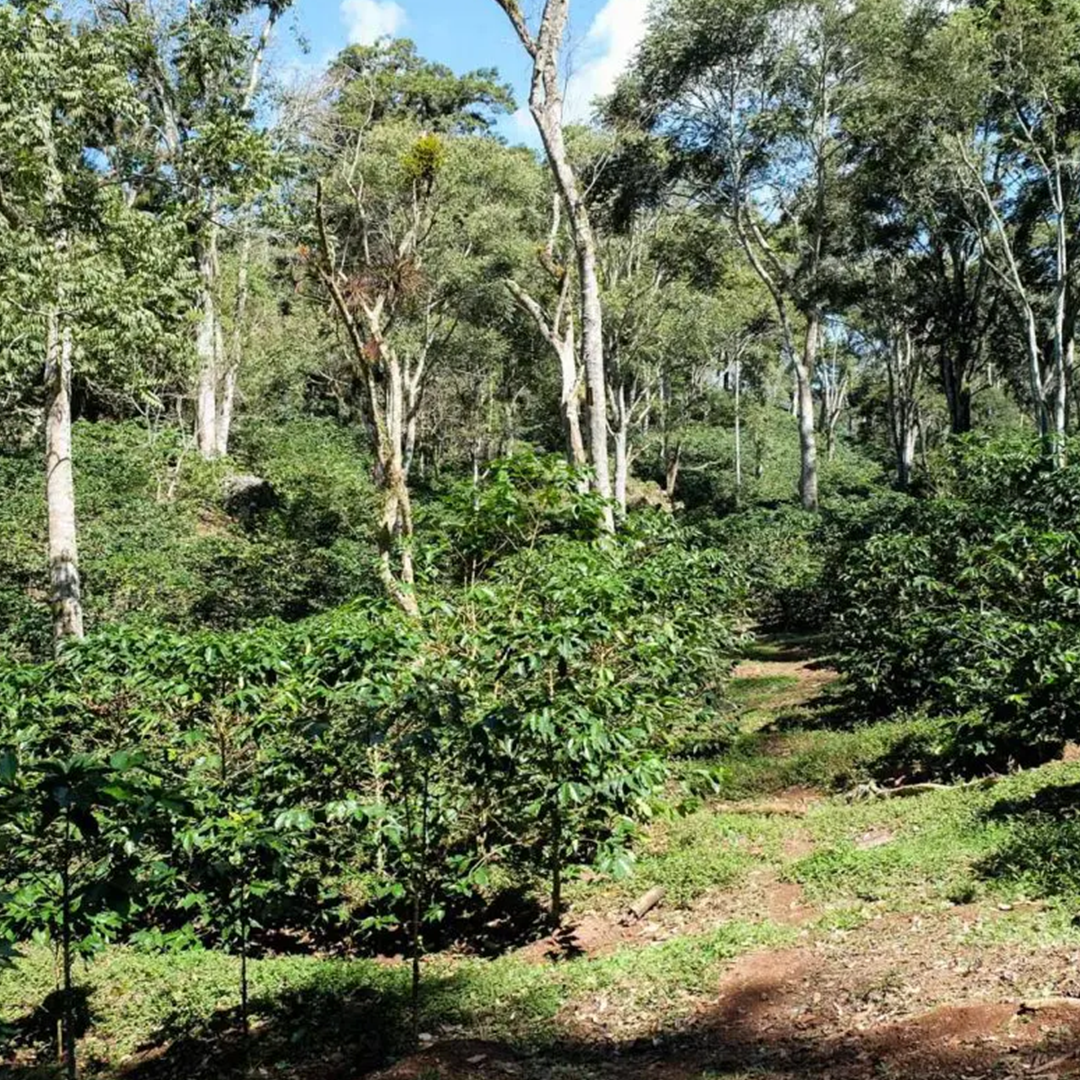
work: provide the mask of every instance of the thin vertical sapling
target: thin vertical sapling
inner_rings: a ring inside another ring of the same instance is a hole
[[[68,758],[38,758],[30,733],[24,733],[21,747],[8,747],[0,757],[0,847],[13,889],[0,908],[0,940],[10,942],[42,935],[56,951],[58,962],[59,1050],[66,1076],[74,1080],[78,1073],[76,1044],[82,1011],[74,976],[75,960],[92,956],[124,927],[129,917],[135,892],[135,872],[144,830],[156,824],[163,794],[159,782],[143,769],[140,756],[119,752],[106,759],[89,755],[75,755]]]

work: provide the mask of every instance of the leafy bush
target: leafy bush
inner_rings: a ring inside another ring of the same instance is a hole
[[[448,576],[455,581],[474,582],[501,559],[534,546],[545,537],[562,536],[595,541],[601,533],[603,503],[588,489],[587,474],[570,466],[562,455],[540,454],[526,447],[509,457],[493,462],[480,482],[460,481],[419,510],[419,525],[427,537],[425,557],[432,577]]]
[[[747,583],[746,610],[766,625],[777,625],[791,630],[820,628],[827,614],[821,603],[819,584],[823,567],[823,548],[818,542],[819,518],[794,506],[787,506],[774,509],[758,508],[725,518],[699,523],[698,532],[708,543],[725,551]]]
[[[80,559],[89,627],[134,620],[180,628],[245,626],[264,618],[300,619],[376,591],[371,538],[371,485],[366,462],[349,433],[326,420],[241,426],[235,460],[203,463],[175,428],[150,431],[137,423],[79,423],[75,426],[76,508],[80,529]],[[6,539],[0,553],[0,649],[25,658],[46,656],[50,650],[47,577],[43,557],[46,524],[40,450],[0,451],[0,531]],[[248,519],[229,514],[225,507],[224,480],[238,470],[263,476],[276,498],[273,506]]]
[[[529,888],[538,877],[548,877],[557,914],[564,866],[576,862],[598,863],[617,873],[628,869],[627,844],[662,792],[672,731],[723,725],[722,694],[738,646],[733,603],[743,588],[739,571],[718,551],[689,547],[678,527],[661,515],[640,517],[623,536],[593,539],[595,498],[565,483],[546,496],[530,464],[520,492],[512,469],[495,472],[461,511],[465,525],[481,537],[504,536],[480,577],[429,596],[422,620],[413,620],[376,598],[292,623],[270,622],[241,631],[184,630],[141,623],[110,626],[66,650],[62,661],[0,666],[0,742],[17,764],[77,753],[99,762],[131,752],[172,795],[167,810],[133,836],[133,878],[122,932],[161,948],[216,941],[248,955],[283,934],[358,940],[371,935],[405,937],[418,951],[452,913],[460,919],[484,909],[500,887]],[[102,825],[115,822],[114,807],[101,805]],[[533,516],[543,527],[519,530]]]
[[[1050,472],[1031,444],[1011,439],[1002,444],[960,444],[954,455],[949,495],[924,500],[899,496],[875,500],[832,522],[838,545],[828,585],[836,614],[835,639],[842,665],[860,692],[888,708],[921,706],[956,718],[956,757],[971,769],[1041,761],[1080,732],[1080,680],[1077,675],[1080,612],[1080,468]]]

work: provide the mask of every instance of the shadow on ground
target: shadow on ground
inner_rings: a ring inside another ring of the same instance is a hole
[[[428,1048],[410,1056],[408,996],[394,991],[346,994],[306,990],[255,1003],[256,1011],[265,1018],[245,1040],[235,1011],[220,1011],[209,1029],[196,1036],[164,1028],[155,1036],[162,1049],[148,1051],[121,1073],[90,1073],[114,1080],[212,1080],[270,1076],[299,1080],[491,1080],[508,1076],[544,1080],[703,1080],[707,1078],[802,1080],[943,1080],[1076,1075],[1080,1070],[1080,1010],[1062,1003],[1033,1009],[1016,1003],[979,1002],[941,1008],[919,1017],[862,1030],[847,1029],[828,999],[806,1007],[805,973],[785,967],[779,953],[776,968],[732,988],[681,1029],[633,1041],[606,1040],[602,1031],[585,1028],[577,1015],[565,1016],[564,1036],[526,1049],[456,1037],[454,1024],[465,1023],[470,1031],[482,1028],[485,1017],[471,1016],[460,1005],[470,997],[467,983],[452,975],[428,980],[423,1027],[436,1034]],[[11,1068],[1,1075],[26,1079],[47,1075],[39,1070]],[[506,1005],[521,1009],[521,1000]]]
[[[747,645],[743,653],[743,658],[750,661],[773,662],[821,664],[827,666],[821,658],[825,638],[819,634],[793,634],[767,633]]]
[[[1065,898],[1080,906],[1080,784],[1046,784],[1024,798],[1003,798],[994,802],[982,815],[985,821],[999,823],[1007,829],[1006,838],[993,853],[976,866],[977,873],[984,878],[1020,884],[1030,896]]]

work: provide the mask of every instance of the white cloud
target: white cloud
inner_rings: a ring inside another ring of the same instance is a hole
[[[568,121],[578,122],[590,119],[594,99],[610,94],[619,78],[628,67],[645,35],[650,0],[608,0],[593,21],[577,56],[572,58],[565,100],[565,116]]]
[[[341,16],[346,25],[350,44],[371,45],[384,36],[396,36],[406,24],[407,18],[405,9],[393,0],[341,0]]]

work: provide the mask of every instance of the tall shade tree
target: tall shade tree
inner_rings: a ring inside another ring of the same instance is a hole
[[[605,282],[605,340],[610,422],[615,462],[615,501],[622,515],[627,512],[629,482],[634,459],[640,448],[633,437],[647,427],[660,396],[666,369],[673,356],[688,360],[691,350],[685,341],[676,341],[677,314],[687,306],[687,283],[675,279],[679,268],[670,264],[663,243],[671,229],[671,219],[661,210],[635,215],[619,233],[605,237],[600,249]]]
[[[459,78],[443,68],[410,61],[399,79],[387,78],[387,60],[414,55],[400,44],[372,49],[350,48],[335,62],[331,92],[314,161],[320,173],[314,200],[314,253],[308,257],[321,291],[341,328],[369,436],[382,503],[378,528],[379,572],[388,595],[410,615],[418,615],[413,552],[413,514],[409,483],[426,393],[438,363],[469,328],[481,296],[503,298],[502,277],[519,204],[528,203],[535,189],[535,167],[525,153],[509,150],[485,133],[489,108],[509,108],[509,92],[487,71]]]
[[[1073,257],[1080,220],[1080,124],[1076,120],[1080,99],[1080,11],[1074,2],[1033,3],[1028,0],[1004,0],[959,12],[937,33],[934,45],[943,56],[941,67],[952,72],[947,100],[964,125],[961,131],[943,134],[970,217],[982,224],[982,255],[1009,295],[1020,318],[1026,347],[1030,396],[1035,422],[1059,465],[1064,463],[1069,372],[1073,362],[1075,307],[1071,294]]]
[[[914,345],[935,360],[954,435],[972,430],[974,398],[986,382],[992,334],[1001,308],[1002,286],[982,254],[983,216],[970,217],[947,147],[966,127],[950,100],[955,72],[946,60],[947,50],[929,47],[949,17],[937,4],[884,1],[862,6],[852,37],[863,78],[845,124],[851,160],[852,224],[864,277],[852,298],[894,344],[910,334]],[[910,438],[910,428],[902,422],[901,446]]]
[[[813,384],[829,296],[841,252],[844,162],[842,120],[855,73],[848,37],[849,9],[831,0],[669,0],[657,7],[626,98],[637,103],[643,120],[668,138],[695,197],[724,215],[774,302],[781,327],[784,353],[795,376],[801,452],[800,495],[805,509],[818,506],[818,473]]]
[[[607,531],[614,530],[614,515],[610,505],[612,489],[608,448],[607,386],[604,352],[603,313],[596,236],[582,184],[569,155],[564,134],[560,61],[565,41],[570,8],[569,0],[547,0],[534,33],[517,0],[494,0],[507,15],[533,65],[529,102],[531,113],[539,131],[557,187],[567,209],[578,264],[583,364],[588,395],[589,449],[598,493],[609,504],[604,512]]]
[[[166,218],[159,224],[132,206],[130,186],[126,184],[124,135],[142,122],[143,112],[129,77],[130,42],[101,28],[73,27],[45,3],[0,6],[0,204],[0,355],[5,397],[24,396],[26,371],[41,371],[48,529],[48,562],[54,638],[58,646],[84,632],[76,521],[72,436],[72,387],[78,365],[110,387],[133,390],[140,350],[148,361],[184,300],[174,260],[177,236]]]
[[[539,252],[539,262],[550,298],[545,297],[536,287],[530,290],[517,278],[507,278],[506,286],[520,310],[529,316],[544,340],[556,356],[560,375],[560,416],[564,431],[568,461],[576,467],[583,468],[587,463],[587,454],[581,424],[581,395],[582,383],[577,345],[575,307],[573,303],[574,275],[560,256],[559,245],[562,238],[562,198],[557,192],[552,200],[551,222],[547,240]]]
[[[135,71],[148,116],[131,154],[143,168],[142,196],[156,207],[182,206],[188,226],[191,265],[199,278],[195,346],[197,358],[193,390],[196,438],[200,454],[208,459],[227,454],[237,381],[235,350],[227,348],[220,309],[221,234],[227,225],[243,233],[242,219],[252,199],[270,184],[273,158],[270,137],[257,121],[256,112],[267,52],[275,28],[292,0],[206,0],[158,5],[141,0],[95,0],[99,20],[122,29],[139,45]],[[247,246],[241,238],[241,260]]]

